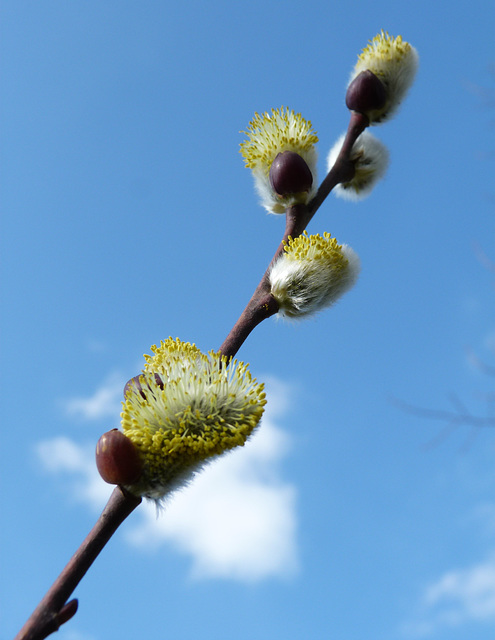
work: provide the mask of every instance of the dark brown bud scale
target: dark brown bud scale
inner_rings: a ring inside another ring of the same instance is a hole
[[[132,390],[138,390],[143,399],[146,399],[146,394],[142,387],[140,380],[142,374],[139,374],[128,381],[125,386],[123,394],[125,399],[128,392]],[[154,375],[156,384],[163,390],[164,385],[162,380],[159,375],[160,374],[155,373]]]
[[[356,76],[356,77],[350,84],[347,90],[346,97],[346,105],[350,110],[365,114],[381,109],[385,106],[387,98],[387,91],[385,86],[377,76],[369,70],[365,70]]]
[[[313,183],[313,177],[310,168],[304,159],[298,153],[291,151],[285,151],[278,154],[271,165],[269,175],[271,184],[276,193],[281,196],[309,191]]]
[[[130,439],[117,429],[114,429],[102,435],[98,441],[96,448],[96,463],[98,471],[105,482],[117,485],[127,485],[132,484],[138,480],[142,471],[142,464],[138,450]]]

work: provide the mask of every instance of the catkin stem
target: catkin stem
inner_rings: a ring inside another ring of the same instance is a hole
[[[352,148],[358,137],[370,123],[366,115],[356,112],[351,112],[350,120],[345,138],[340,152],[334,165],[321,184],[314,198],[308,205],[300,204],[289,207],[286,212],[286,225],[284,236],[260,282],[247,305],[220,348],[220,352],[227,357],[234,357],[237,352],[254,328],[264,320],[278,312],[279,305],[270,293],[269,274],[272,266],[284,250],[284,244],[290,236],[294,238],[301,235],[325,199],[337,184],[350,181],[354,175],[354,166],[350,160]]]

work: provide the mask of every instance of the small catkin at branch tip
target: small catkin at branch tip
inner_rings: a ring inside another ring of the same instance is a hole
[[[371,125],[379,124],[389,119],[394,115],[413,83],[418,68],[419,58],[417,50],[399,36],[395,38],[382,30],[363,50],[359,56],[350,78],[346,100],[349,108],[366,114],[369,118]]]

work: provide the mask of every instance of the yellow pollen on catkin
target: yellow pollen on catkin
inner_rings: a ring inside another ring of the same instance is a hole
[[[402,36],[392,37],[387,32],[383,31],[373,38],[362,51],[358,58],[363,64],[370,59],[377,58],[384,60],[390,60],[394,58],[400,58],[408,54],[411,49],[411,45],[407,42],[403,40]]]
[[[313,128],[311,122],[304,119],[300,114],[283,107],[279,109],[272,109],[270,114],[266,112],[262,114],[255,113],[255,116],[244,133],[248,136],[247,140],[240,144],[240,151],[244,158],[246,167],[253,169],[261,167],[268,172],[277,154],[281,151],[293,151],[300,154],[310,151],[319,140]]]
[[[391,73],[395,73],[395,70],[406,64],[408,59],[414,58],[415,54],[413,47],[400,36],[394,37],[382,30],[381,33],[374,37],[367,45],[358,56],[358,60],[355,68],[357,72],[368,69],[383,81],[388,88]]]
[[[139,379],[140,388],[135,386],[127,392],[121,416],[123,432],[136,446],[143,462],[143,475],[136,485],[128,488],[134,493],[157,499],[161,498],[175,482],[186,476],[207,460],[237,446],[242,446],[260,421],[266,402],[263,386],[254,380],[244,363],[231,360],[212,351],[204,355],[195,345],[170,338],[151,348],[152,355],[145,355],[146,366]]]
[[[296,238],[288,237],[288,241],[284,243],[284,250],[287,256],[287,259],[301,262],[310,260],[313,261],[320,261],[331,266],[336,271],[344,270],[349,262],[342,252],[342,245],[339,245],[336,239],[332,237],[330,233],[324,232],[323,236],[318,234],[314,235],[309,235],[305,232]]]

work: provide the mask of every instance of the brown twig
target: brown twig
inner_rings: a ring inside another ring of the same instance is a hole
[[[247,305],[220,348],[220,352],[229,358],[234,357],[237,352],[251,332],[259,323],[278,312],[279,307],[277,302],[270,292],[269,275],[271,267],[282,253],[284,249],[284,244],[290,236],[295,237],[300,234],[298,221],[303,217],[307,217],[307,205],[299,204],[288,208],[286,215],[286,226],[284,236],[261,280]]]
[[[343,144],[336,161],[324,180],[321,184],[315,197],[309,204],[309,221],[326,198],[335,186],[340,183],[349,182],[354,176],[355,171],[354,166],[350,159],[352,148],[358,137],[369,125],[369,120],[366,115],[353,111],[351,113],[350,120]]]
[[[303,232],[325,199],[337,184],[350,181],[354,176],[355,169],[350,159],[352,148],[358,137],[370,123],[366,115],[352,111],[346,135],[340,152],[334,165],[321,184],[314,198],[308,205],[298,204],[288,208],[286,212],[286,225],[284,236],[259,284],[241,315],[220,348],[220,352],[227,357],[234,357],[237,352],[251,332],[259,323],[278,312],[278,304],[270,293],[269,276],[271,267],[282,253],[289,236],[295,238]]]
[[[76,600],[67,601],[87,571],[116,530],[127,517],[140,503],[142,499],[132,495],[120,487],[116,487],[111,495],[107,504],[93,528],[52,586],[41,601],[14,640],[42,640],[55,631],[76,613],[78,604]]]

